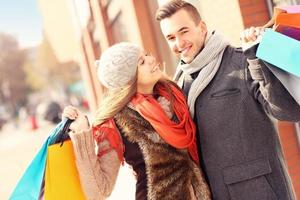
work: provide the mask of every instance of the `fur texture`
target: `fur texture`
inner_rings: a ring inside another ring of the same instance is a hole
[[[155,131],[149,122],[142,118],[137,112],[130,108],[126,107],[120,113],[116,115],[115,120],[117,125],[120,129],[121,134],[124,134],[129,141],[138,144],[143,154],[146,166],[148,198],[150,200],[189,200],[193,199],[202,200],[206,200],[211,199],[209,189],[198,166],[193,162],[188,153],[187,150],[177,149],[164,142],[160,136]]]

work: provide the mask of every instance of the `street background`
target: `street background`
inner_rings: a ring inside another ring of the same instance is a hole
[[[8,199],[14,188],[16,184],[21,177],[27,167],[47,138],[55,126],[53,124],[46,122],[42,122],[39,129],[31,131],[27,125],[22,123],[20,128],[14,127],[14,124],[7,124],[4,128],[0,133],[0,176],[0,199],[4,200]],[[135,193],[135,179],[131,170],[126,164],[120,170],[115,189],[112,194],[109,198],[109,200],[120,200],[118,199],[130,200],[134,199]]]

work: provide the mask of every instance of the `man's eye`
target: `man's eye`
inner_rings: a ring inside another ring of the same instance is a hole
[[[170,37],[169,36],[168,41],[172,41],[176,38],[174,37]]]
[[[145,60],[142,60],[140,64],[143,65],[145,62]]]
[[[180,33],[183,34],[184,34],[188,32],[188,30],[185,30]]]

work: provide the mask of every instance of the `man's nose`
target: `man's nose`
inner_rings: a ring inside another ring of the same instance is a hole
[[[176,45],[179,51],[184,47],[184,40],[182,38],[178,37],[176,39]]]

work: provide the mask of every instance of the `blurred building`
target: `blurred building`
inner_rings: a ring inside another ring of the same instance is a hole
[[[171,53],[160,31],[159,25],[155,20],[155,12],[158,6],[167,0],[58,0],[38,0],[40,9],[43,17],[45,34],[52,46],[58,59],[62,62],[75,61],[80,65],[82,75],[85,85],[87,97],[89,101],[91,110],[95,111],[102,94],[102,89],[97,79],[94,63],[104,50],[116,42],[125,41],[135,42],[156,56],[160,61],[164,61],[166,65],[166,70],[171,76],[174,72],[177,60]],[[197,8],[201,14],[203,19],[207,24],[210,30],[216,29],[222,31],[231,41],[235,45],[239,45],[239,36],[241,31],[245,28],[252,26],[260,26],[265,24],[270,18],[272,14],[274,5],[300,4],[299,0],[213,0],[190,0]],[[294,124],[284,122],[280,122],[279,127],[282,144],[287,161],[289,170],[298,196],[300,199],[300,164],[299,127]]]

